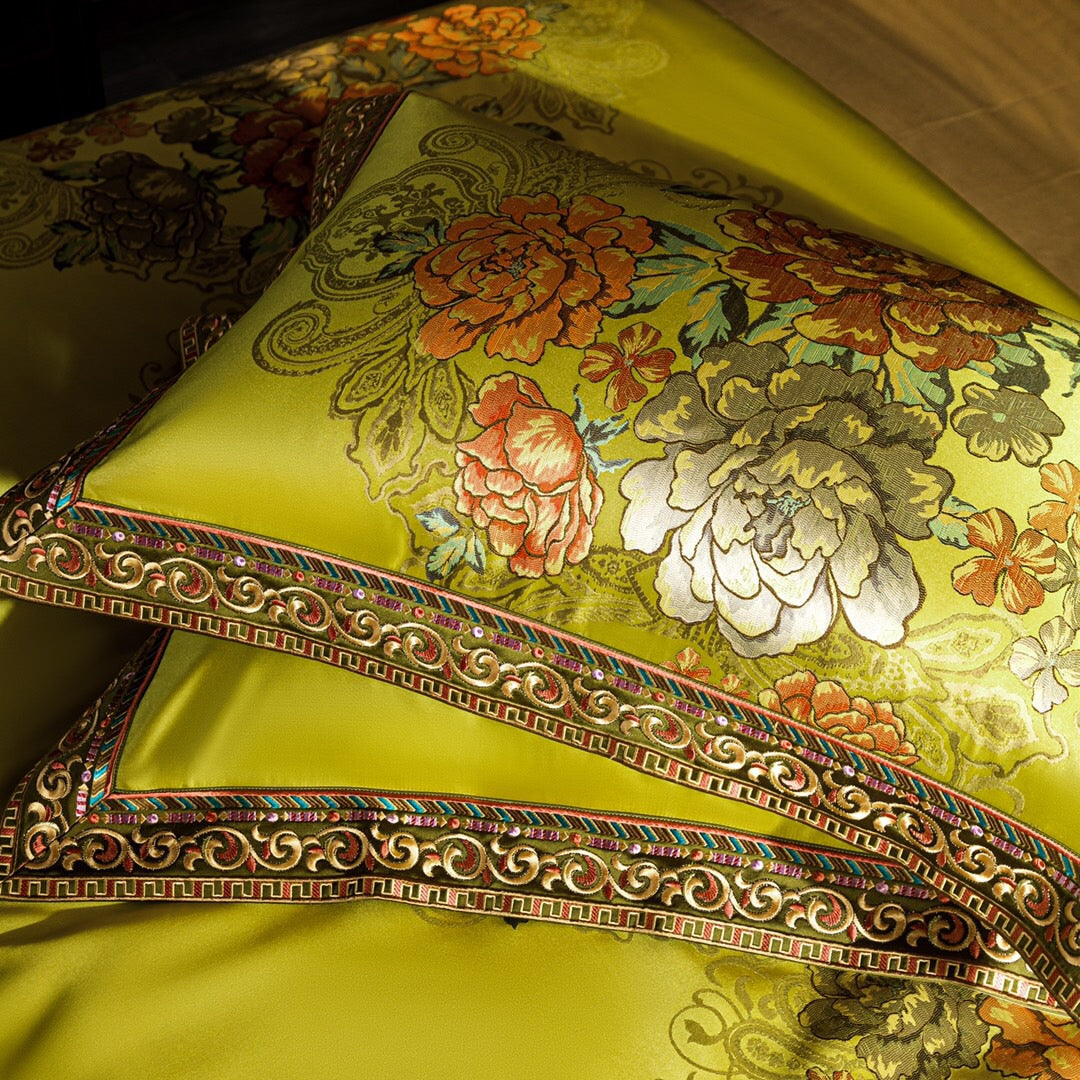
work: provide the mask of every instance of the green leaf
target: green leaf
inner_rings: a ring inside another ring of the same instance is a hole
[[[949,495],[943,502],[941,512],[928,522],[929,528],[938,539],[947,545],[963,549],[969,548],[967,519],[978,512],[977,508],[953,495]]]
[[[455,569],[466,555],[468,544],[468,537],[464,534],[459,532],[434,548],[429,554],[426,564],[426,569],[429,580],[435,580],[445,577]]]
[[[92,161],[85,162],[72,162],[41,170],[43,174],[54,179],[64,181],[80,181],[93,180],[98,178],[96,162]]]
[[[416,516],[426,530],[432,533],[441,540],[448,538],[460,530],[461,524],[450,512],[442,508],[435,508],[431,510],[420,512]]]
[[[716,255],[722,251],[707,235],[686,227],[660,222],[650,222],[655,247],[659,250],[638,260],[634,279],[631,283],[632,294],[629,299],[611,307],[608,312],[613,318],[646,313],[653,310],[670,297],[684,291],[707,288],[712,285],[725,288],[731,280],[720,272],[715,261]]]
[[[598,450],[600,446],[628,430],[629,424],[621,414],[616,414],[597,421],[590,421],[585,412],[584,405],[579,395],[579,387],[575,387],[573,391],[575,406],[571,419],[582,438],[587,460],[597,474],[613,471],[624,467],[630,463],[630,459],[605,460]]]
[[[261,258],[276,256],[283,256],[298,242],[301,225],[295,217],[285,219],[271,219],[244,234],[240,242],[240,250],[249,263]]]
[[[465,557],[466,564],[478,574],[483,573],[486,567],[486,553],[483,545],[478,535],[473,531],[470,535]]]
[[[994,379],[1000,385],[1020,388],[1038,396],[1049,387],[1050,381],[1043,358],[1027,344],[1021,341],[1013,342],[997,338],[997,352],[992,361],[995,369]]]
[[[715,256],[724,252],[725,248],[717,243],[709,235],[682,225],[677,226],[670,223],[652,223],[654,243],[668,252],[675,254],[690,254],[698,260],[711,263]]]
[[[71,219],[66,219],[51,223],[48,227],[50,231],[59,236],[63,237],[82,236],[91,232],[91,227],[82,222]]]
[[[442,232],[438,222],[432,221],[425,224],[423,230],[407,229],[397,232],[385,232],[374,237],[372,243],[376,250],[385,255],[398,256],[388,261],[378,272],[376,280],[387,280],[410,271],[418,258],[437,247],[442,241]]]
[[[86,263],[99,254],[100,246],[100,239],[96,232],[81,223],[73,221],[62,221],[54,224],[51,228],[53,232],[62,237],[66,237],[65,242],[53,253],[53,265],[58,271]]]
[[[747,321],[747,309],[745,299],[739,289],[733,286],[731,279],[722,279],[698,290],[688,301],[687,308],[689,319],[679,332],[678,337],[684,353],[694,360],[705,346],[729,342],[738,332],[731,318],[741,319],[744,329]],[[733,294],[737,299],[730,302],[728,298]]]

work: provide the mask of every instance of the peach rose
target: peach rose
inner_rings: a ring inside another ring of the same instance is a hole
[[[456,462],[459,471],[454,483],[458,511],[469,515],[478,527],[486,530],[491,550],[508,558],[511,571],[526,578],[560,573],[566,563],[580,563],[588,553],[604,495],[587,461],[584,442],[568,414],[550,407],[535,381],[510,373],[489,377],[482,385],[470,412],[483,431],[476,438],[458,444]]]

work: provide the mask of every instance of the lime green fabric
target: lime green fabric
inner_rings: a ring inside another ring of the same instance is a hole
[[[402,83],[520,128],[490,128],[508,146],[536,129],[670,183],[693,184],[925,252],[1075,317],[1080,304],[924,170],[806,79],[698,5],[590,2],[510,7],[493,46],[446,58],[439,42],[476,8],[440,8],[5,144],[1,149],[0,262],[5,378],[0,467],[12,482],[82,438],[176,365],[169,334],[190,311],[246,310],[304,229],[306,188],[322,118],[334,97]],[[1080,1068],[1080,1033],[1064,1017],[948,983],[869,975],[628,935],[411,909],[381,902],[311,905],[46,904],[0,903],[0,1072],[12,1076],[276,1075],[538,1076],[567,1073],[857,1080],[895,1076],[1071,1075]],[[487,555],[513,589],[468,577],[489,528],[457,506],[451,475],[376,468],[354,429],[341,367],[290,379],[251,362],[258,334],[289,306],[309,299],[310,267],[299,260],[215,351],[202,359],[90,482],[95,497],[255,532],[384,563],[424,581],[433,565],[526,616],[548,618],[906,765],[1071,843],[1076,674],[1076,435],[1055,428],[1069,420],[1071,325],[1063,318],[1035,342],[969,308],[964,319],[934,310],[968,341],[1011,336],[1008,346],[947,374],[952,400],[919,402],[941,430],[904,490],[927,491],[946,469],[956,482],[925,517],[936,539],[901,536],[894,546],[916,560],[920,602],[897,645],[873,639],[899,616],[885,609],[854,635],[839,612],[828,634],[784,652],[745,656],[707,620],[682,625],[666,639],[588,600],[619,577],[607,563],[566,602]],[[349,757],[297,748],[334,735],[339,715],[301,729],[274,689],[279,679],[333,707],[335,686],[375,684],[302,660],[194,640],[178,646],[215,673],[156,687],[162,724],[136,729],[125,783],[290,781],[294,765],[312,780],[352,773]],[[0,745],[9,783],[55,740],[143,634],[140,626],[1,601]],[[418,730],[468,730],[514,761],[540,762],[527,789],[610,810],[613,792],[630,805],[801,837],[795,824],[744,805],[715,800],[422,699],[378,687],[371,700]],[[633,381],[655,402],[676,321],[622,339],[621,332],[660,322],[641,301],[636,315],[603,308],[603,333],[584,346],[550,341],[550,382],[521,356],[498,355],[497,365],[541,386],[552,411],[572,417],[575,383],[592,411]],[[621,520],[647,518],[643,490],[589,464],[606,497],[593,543],[622,546]],[[689,224],[705,212],[641,187],[626,215]],[[465,371],[461,405],[480,406],[484,337],[470,357],[441,360]],[[731,358],[681,357],[679,370],[707,393]],[[378,776],[405,784],[423,758],[394,759],[392,740],[379,748]],[[642,441],[630,426],[599,449],[603,462],[641,455]],[[301,162],[288,182],[258,164],[271,128],[284,133],[268,155]],[[404,479],[442,487],[443,500],[391,500]],[[465,788],[496,781],[473,770],[439,773],[446,756],[422,770]],[[443,446],[472,443],[483,426],[465,410]],[[723,244],[763,252],[749,218]],[[888,326],[911,342],[929,329],[909,312]],[[655,609],[661,598],[654,565],[633,581]],[[400,168],[375,155],[358,184]],[[743,287],[767,292],[759,268],[741,265]],[[826,359],[804,334],[795,363]],[[335,302],[333,330],[348,331],[353,311]],[[1027,333],[1034,317],[992,293],[990,305],[1020,313]],[[274,729],[244,739],[242,729],[269,716]],[[334,1035],[332,1008],[347,1010],[347,1035]],[[268,1031],[260,1018],[281,1009],[290,1021]],[[774,301],[762,294],[747,305],[756,318]],[[375,1014],[358,1037],[356,1017],[365,1007]]]
[[[707,794],[673,785],[590,754],[569,752],[556,743],[467,712],[439,700],[404,693],[402,688],[289,656],[263,653],[185,634],[174,635],[145,697],[141,700],[125,742],[116,781],[119,790],[136,791],[232,788],[368,789],[463,796],[694,821],[816,844],[823,839],[814,831],[751,806],[730,805]]]

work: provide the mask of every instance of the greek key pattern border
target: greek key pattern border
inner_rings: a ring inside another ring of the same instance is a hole
[[[0,831],[0,897],[53,900],[126,899],[306,902],[374,898],[466,911],[645,933],[863,970],[960,981],[1045,1007],[1055,1003],[1026,973],[1008,942],[930,889],[900,864],[686,823],[420,793],[314,790],[120,791],[114,782],[126,733],[172,635],[162,631],[154,636],[89,711],[26,778],[5,810]]]

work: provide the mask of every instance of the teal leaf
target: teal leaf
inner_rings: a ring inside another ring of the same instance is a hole
[[[86,235],[92,231],[89,225],[79,221],[71,219],[66,219],[51,223],[48,227],[50,231],[56,235],[69,238]]]
[[[486,565],[486,553],[478,535],[473,531],[469,538],[468,544],[464,558],[467,565],[479,574],[484,572]]]
[[[301,226],[296,218],[269,219],[261,225],[245,233],[240,242],[241,253],[249,263],[270,256],[283,256],[299,241]]]
[[[579,387],[575,387],[573,393],[575,401],[575,409],[571,417],[577,431],[581,435],[587,460],[597,474],[616,470],[624,467],[630,463],[630,459],[605,460],[599,452],[600,446],[628,430],[629,422],[619,413],[597,421],[589,421],[579,394]]]
[[[71,162],[40,170],[44,175],[53,179],[64,181],[84,181],[98,178],[96,162],[92,161],[85,162]]]
[[[457,533],[462,526],[453,514],[443,508],[440,507],[418,513],[417,517],[426,530],[430,532],[440,539],[445,539]]]
[[[976,507],[950,494],[943,502],[941,512],[927,523],[932,532],[941,542],[951,546],[963,549],[969,548],[967,519],[978,512]]]
[[[550,141],[559,142],[565,141],[562,133],[556,129],[546,125],[538,123],[525,121],[518,121],[513,124],[514,127],[544,138]]]
[[[215,141],[202,152],[211,157],[218,159],[226,159],[239,161],[244,157],[245,147],[225,137],[217,137]]]
[[[997,351],[993,359],[995,381],[1000,385],[1019,388],[1038,396],[1050,386],[1050,380],[1042,357],[1025,342],[1019,339],[1012,341],[999,338],[997,342]]]
[[[890,400],[924,407],[937,414],[945,425],[948,407],[955,397],[948,369],[942,368],[933,372],[925,371],[908,361],[887,369],[887,384],[886,397]]]
[[[630,283],[631,297],[609,308],[609,315],[618,318],[646,313],[653,310],[669,298],[682,292],[704,289],[712,285],[726,289],[731,282],[717,267],[715,258],[723,249],[715,245],[711,238],[690,228],[663,223],[650,222],[656,253],[645,256],[637,260],[634,280]]]
[[[711,345],[724,344],[738,336],[746,329],[748,318],[746,301],[741,291],[731,280],[725,278],[699,289],[687,302],[688,320],[679,332],[678,337],[684,353],[695,361],[704,347]]]
[[[426,569],[429,580],[437,580],[445,577],[455,569],[466,555],[468,544],[468,535],[458,531],[448,539],[434,548],[429,554],[426,564]]]
[[[776,332],[786,330],[793,334],[797,333],[794,328],[793,321],[799,314],[812,310],[816,305],[805,299],[782,304],[769,304],[759,318],[747,327],[745,333],[747,344],[752,344],[759,338],[767,334],[774,340]]]
[[[654,244],[673,254],[692,254],[700,260],[711,262],[715,255],[723,253],[726,249],[707,234],[698,231],[686,226],[667,223],[652,223],[652,227]]]
[[[387,232],[379,234],[373,238],[372,243],[376,250],[385,255],[394,256],[378,271],[377,280],[384,280],[400,275],[409,271],[420,256],[432,250],[442,242],[442,232],[438,222],[432,221],[427,223],[422,230],[409,229],[391,233]]]
[[[50,228],[52,232],[65,240],[53,254],[53,265],[58,271],[88,262],[99,253],[100,241],[98,234],[84,224],[70,219],[54,223]]]

